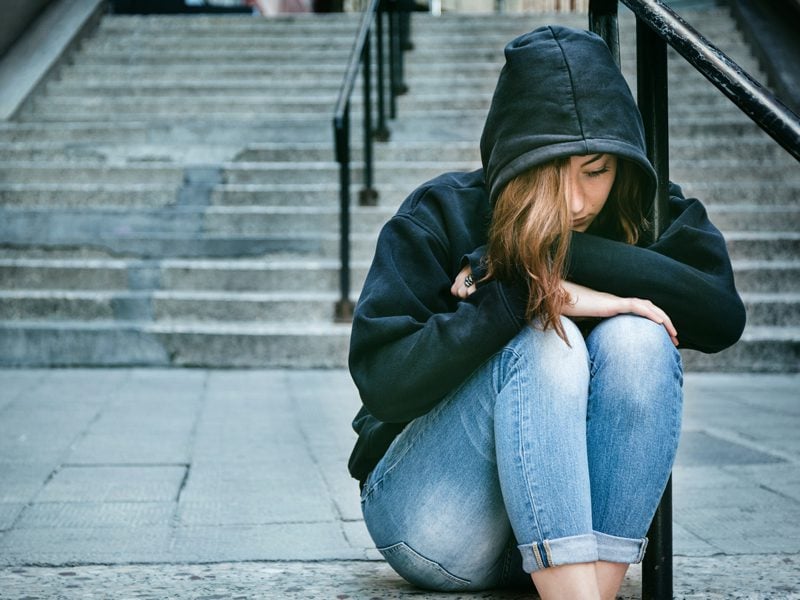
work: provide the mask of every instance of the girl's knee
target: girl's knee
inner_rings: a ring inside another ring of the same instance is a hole
[[[580,331],[573,321],[562,316],[561,322],[566,339],[562,338],[554,329],[543,329],[537,321],[522,329],[518,335],[505,348],[532,366],[538,366],[542,371],[555,372],[568,371],[572,372],[582,370],[587,364],[586,346]]]
[[[549,405],[550,400],[564,411],[585,408],[589,382],[589,364],[585,342],[578,328],[571,320],[564,318],[562,322],[566,340],[559,336],[557,332],[551,329],[544,330],[537,324],[524,328],[505,349],[501,371],[501,387],[512,380],[520,392],[517,396],[528,400],[537,406]]]
[[[680,368],[680,354],[672,342],[664,326],[648,319],[633,315],[619,315],[603,321],[593,330],[587,341],[587,345],[593,369],[607,365],[615,365],[634,373],[641,373],[666,370],[670,372]]]
[[[587,342],[591,364],[592,387],[596,392],[595,397],[610,398],[618,411],[624,403],[625,411],[634,416],[661,412],[664,406],[675,408],[681,405],[683,376],[680,354],[663,326],[647,319],[631,315],[622,315],[604,321],[591,333]]]

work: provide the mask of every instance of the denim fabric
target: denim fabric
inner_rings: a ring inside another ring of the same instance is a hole
[[[409,582],[424,588],[448,592],[532,584],[528,573],[551,566],[599,560],[632,563],[642,560],[646,544],[645,536],[671,469],[679,437],[682,400],[681,358],[661,326],[643,318],[623,314],[601,322],[585,340],[573,322],[563,319],[569,346],[553,332],[527,327],[430,412],[410,423],[395,440],[362,488],[362,510],[373,542],[392,567]]]

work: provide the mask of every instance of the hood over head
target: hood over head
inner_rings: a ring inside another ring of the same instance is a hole
[[[480,143],[485,177],[492,205],[507,182],[524,171],[550,160],[567,156],[612,153],[630,160],[646,173],[649,184],[645,202],[651,204],[656,184],[655,171],[646,156],[642,119],[628,86],[604,41],[595,33],[559,26],[545,26],[517,38],[505,47],[506,62],[499,77]]]

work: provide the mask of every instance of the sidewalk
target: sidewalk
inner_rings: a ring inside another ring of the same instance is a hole
[[[0,370],[0,598],[126,598],[407,598],[522,598],[516,594],[422,595],[395,576],[372,547],[360,517],[356,483],[347,477],[346,462],[354,437],[348,425],[358,406],[358,396],[345,370],[295,370],[236,371],[119,369],[111,370]],[[677,598],[800,598],[800,376],[688,374],[686,380],[684,431],[674,476],[675,593]],[[633,568],[624,589],[625,598],[639,596],[639,570]]]

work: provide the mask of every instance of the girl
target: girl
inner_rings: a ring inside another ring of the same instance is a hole
[[[678,186],[670,186],[670,225],[657,243],[648,245],[646,218],[655,190],[655,174],[645,155],[641,118],[626,84],[602,38],[588,32],[553,26],[541,28],[510,42],[481,140],[482,170],[444,174],[416,189],[384,228],[354,316],[349,367],[364,404],[353,422],[358,439],[348,467],[361,484],[362,511],[373,541],[391,566],[410,583],[432,590],[473,590],[534,583],[542,598],[614,598],[629,565],[643,559],[646,533],[672,467],[680,430],[682,368],[677,346],[715,353],[740,337],[745,318],[723,239],[697,200],[684,199]]]

